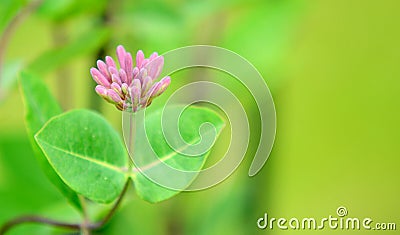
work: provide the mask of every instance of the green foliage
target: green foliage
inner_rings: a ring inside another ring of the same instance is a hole
[[[66,184],[77,192],[94,201],[104,203],[108,203],[116,199],[121,192],[127,179],[128,159],[124,146],[118,134],[108,123],[105,119],[98,114],[85,110],[73,110],[60,115],[53,118],[36,134],[35,139],[45,154],[51,164]]]
[[[46,18],[48,18],[54,21],[62,21],[70,19],[78,16],[82,14],[97,13],[101,12],[104,8],[106,1],[102,0],[60,0],[56,1],[50,0],[44,0],[39,9],[38,10],[38,14]]]
[[[165,139],[163,131],[168,132],[168,129],[176,129],[178,126],[173,125],[175,120],[165,120],[165,125],[161,126],[162,111],[158,110],[146,116],[145,123],[145,129],[143,128],[143,123],[139,123],[136,139],[134,157],[149,156],[153,155],[153,151],[162,162],[178,170],[198,172],[204,164],[210,151],[202,152],[197,150],[200,154],[190,156],[181,153],[190,148],[196,147],[191,145],[205,141],[210,143],[217,137],[225,125],[224,120],[215,112],[207,108],[202,108],[190,106],[184,110],[179,119],[179,128],[181,136],[186,143],[177,141],[180,136],[174,136],[174,138],[169,140],[170,144]],[[153,203],[165,200],[179,193],[179,191],[166,188],[153,182],[141,173],[139,173],[134,177],[135,187],[139,196],[145,200]],[[147,172],[153,170],[153,173],[163,175],[162,169],[156,169],[160,162],[146,162],[145,166],[140,168]],[[193,181],[197,174],[191,174],[182,179],[172,179],[175,180],[183,180],[183,184],[187,186]],[[182,108],[180,106],[166,108],[165,112],[179,112]],[[212,125],[205,125],[201,130],[201,136],[197,131],[205,122]],[[170,147],[171,144],[181,152],[179,153]],[[147,140],[152,148],[146,148]]]
[[[35,133],[51,118],[56,115],[60,114],[62,112],[61,108],[43,82],[36,76],[30,73],[26,72],[22,72],[20,78],[20,82],[22,94],[25,104],[25,108],[26,112],[25,114],[26,122],[29,133],[33,135]]]
[[[21,138],[18,136],[8,136],[0,135],[0,161],[1,165],[0,174],[0,200],[2,203],[0,215],[0,227],[7,221],[14,217],[26,214],[36,214],[48,217],[68,219],[80,218],[79,212],[75,210],[71,206],[55,188],[53,184],[46,177],[34,156],[30,141],[26,138]],[[22,235],[57,234],[55,233],[50,233],[49,227],[45,226],[29,225],[25,225],[16,228],[4,234],[9,235]]]
[[[38,77],[23,71],[20,81],[26,110],[26,120],[28,132],[31,137],[36,133],[35,138],[42,151],[38,150],[36,155],[53,182],[79,209],[80,207],[77,196],[72,190],[94,201],[102,203],[109,203],[116,199],[121,192],[130,174],[126,150],[118,134],[102,116],[87,110],[75,110],[61,114],[62,110],[47,88]],[[211,146],[224,126],[224,121],[217,113],[209,109],[190,106],[186,108],[180,117],[178,126],[170,125],[164,125],[167,132],[178,127],[185,142],[180,143],[177,136],[169,143],[165,140],[161,126],[162,111],[158,110],[146,116],[145,121],[139,122],[139,127],[135,137],[136,141],[135,156],[150,156],[152,149],[145,147],[148,142],[161,161],[176,169],[196,172],[184,180],[186,187],[193,181],[204,164],[209,151],[203,152],[194,156],[188,156],[171,148],[169,144],[173,144],[174,148],[184,151],[193,145],[205,141]],[[142,173],[137,172],[132,175],[138,195],[149,202],[157,202],[165,200],[177,194],[181,190],[172,190],[161,186],[146,178]],[[179,112],[183,107],[174,106],[165,110],[168,112]],[[147,170],[156,170],[156,164],[150,162]],[[212,124],[201,127],[201,133],[195,131],[205,123]],[[165,123],[172,123],[175,121],[166,119]],[[34,142],[34,147],[38,146]]]
[[[36,76],[26,72],[22,72],[20,76],[20,81],[21,91],[25,107],[25,118],[28,135],[30,139],[35,152],[35,155],[45,173],[51,181],[69,200],[77,208],[82,209],[76,194],[67,186],[62,181],[54,171],[45,157],[38,147],[33,138],[34,134],[52,117],[61,113],[62,111],[55,99],[42,81]]]
[[[52,118],[36,135],[36,139],[41,148],[56,171],[64,181],[68,185],[77,192],[96,202],[107,203],[115,199],[120,193],[128,176],[128,157],[118,135],[101,115],[85,110],[74,110]],[[146,126],[146,133],[138,132],[136,136],[136,147],[135,155],[149,156],[151,149],[144,148],[146,139],[148,139],[155,152],[161,161],[179,170],[197,172],[202,168],[209,151],[200,154],[196,156],[188,156],[178,153],[171,148],[164,138],[160,124],[162,111],[158,111],[146,116],[145,120]],[[189,143],[193,144],[216,133],[218,135],[224,126],[224,122],[218,114],[206,108],[190,107],[183,112],[179,123],[183,138]],[[137,172],[133,176],[135,187],[139,196],[145,200],[153,203],[165,200],[177,194],[181,190],[172,190],[161,186],[146,178],[142,173]],[[194,130],[206,122],[211,124],[217,129],[211,128],[205,129],[201,136]],[[188,185],[198,174],[192,174],[189,179],[185,179]],[[148,170],[154,168],[158,165],[150,162]],[[183,152],[189,145],[177,146]],[[173,109],[179,110],[180,106]]]
[[[239,53],[254,64],[270,83],[282,84],[282,78],[300,76],[296,73],[285,75],[290,69],[290,61],[302,68],[304,59],[291,56],[299,53],[298,46],[302,44],[305,50],[326,52],[326,45],[337,45],[339,35],[355,35],[364,29],[351,24],[351,18],[346,18],[345,24],[358,29],[347,34],[331,30],[342,24],[328,13],[334,9],[328,3],[325,10],[318,4],[310,10],[317,12],[305,21],[300,16],[303,11],[302,2],[297,0],[275,1],[271,0],[197,1],[131,1],[61,0],[57,1],[49,0],[40,1],[40,6],[32,11],[24,11],[24,7],[31,4],[33,0],[2,0],[0,6],[0,33],[4,30],[10,20],[22,11],[24,15],[11,33],[8,45],[2,49],[3,59],[0,89],[7,92],[10,98],[1,103],[0,143],[0,197],[2,202],[0,214],[2,222],[15,216],[27,213],[41,214],[43,208],[65,203],[54,196],[53,200],[48,200],[51,188],[36,194],[30,192],[45,183],[32,162],[27,160],[32,154],[26,145],[25,135],[18,135],[21,131],[19,100],[15,98],[12,86],[16,73],[27,64],[29,69],[50,79],[56,70],[61,67],[70,73],[67,85],[49,80],[51,85],[64,90],[70,103],[66,106],[96,107],[112,122],[120,121],[120,114],[114,110],[93,101],[88,85],[90,81],[88,70],[98,56],[115,52],[109,50],[117,44],[122,44],[131,50],[143,49],[147,55],[152,51],[164,52],[177,47],[194,44],[210,44],[224,47]],[[255,229],[254,220],[241,219],[234,211],[241,207],[231,206],[251,202],[245,205],[267,208],[279,204],[273,195],[291,195],[275,193],[281,189],[285,191],[286,187],[275,188],[274,180],[286,174],[292,180],[282,169],[294,170],[286,167],[268,167],[268,178],[272,182],[261,181],[253,186],[253,190],[260,190],[260,185],[269,187],[253,193],[259,197],[258,201],[244,198],[241,192],[250,190],[230,185],[226,188],[191,194],[185,194],[160,206],[154,206],[140,200],[131,200],[128,208],[107,226],[105,234],[120,234],[127,231],[140,234],[161,234],[168,227],[182,234],[182,228],[189,228],[188,233],[195,231],[199,234],[228,231],[234,234],[243,234],[242,230],[226,229],[226,225],[234,223],[250,233]],[[26,120],[29,136],[33,141],[39,161],[52,182],[80,209],[76,192],[69,187],[58,175],[32,137],[53,117],[62,113],[60,107],[40,79],[27,73],[23,73],[20,80],[25,106]],[[134,178],[137,191],[142,198],[152,202],[162,201],[178,193],[159,186],[138,173]],[[150,141],[161,158],[170,151],[159,134],[159,123],[150,120],[160,120],[157,113],[149,115],[146,128],[149,134],[153,133]],[[180,169],[200,169],[207,157],[207,153],[203,156],[192,158],[176,155],[165,163]],[[385,12],[385,17],[372,17],[375,13],[368,15],[369,19],[379,20],[376,24],[370,21],[368,25],[396,25],[396,19],[386,20],[388,9],[374,8],[376,12]],[[348,4],[342,4],[343,8],[333,13],[350,17],[355,12],[355,19],[366,19],[364,11],[351,10]],[[199,140],[198,125],[189,125],[180,129],[193,135],[184,133],[183,137],[187,142]],[[23,230],[13,230],[10,234],[34,234],[35,227],[43,226],[22,226]],[[209,198],[216,199],[216,211],[200,206],[193,208],[193,204],[198,205],[209,202]],[[175,75],[173,87],[197,79],[188,75],[179,80]],[[67,43],[51,41],[51,37],[56,35],[58,30],[64,33]],[[324,35],[328,32],[335,32],[334,36],[313,40],[319,37],[308,37],[309,32]],[[76,169],[65,162],[75,157],[61,153],[65,164],[72,170]],[[325,15],[333,22],[311,20]],[[315,87],[315,81],[292,87]],[[254,107],[246,104],[245,110],[253,115]],[[193,226],[188,226],[188,221],[192,215],[198,216],[193,220]],[[69,63],[88,55],[92,58],[73,63]],[[58,136],[51,129],[48,136]],[[243,93],[238,95],[240,101],[245,99]],[[370,45],[371,37],[361,37],[368,38],[366,45]],[[298,152],[298,148],[293,148],[297,159]],[[315,25],[321,25],[321,29],[315,30]],[[397,35],[391,34],[391,38],[395,41]],[[348,46],[348,39],[353,37],[347,37],[344,45]],[[343,64],[336,64],[335,68],[341,68]],[[290,129],[289,136],[297,132]],[[178,218],[179,222],[174,224],[173,218]],[[311,53],[306,59],[316,57]],[[219,206],[218,200],[227,204]],[[301,92],[300,98],[309,93]],[[356,52],[351,51],[351,55],[360,55]],[[181,217],[174,214],[178,209]],[[245,218],[250,218],[247,209]],[[188,166],[183,163],[192,160]],[[214,221],[214,228],[208,226]],[[138,141],[143,141],[138,133]],[[384,58],[396,58],[391,55]],[[230,90],[237,88],[231,85]],[[306,78],[310,78],[308,70]],[[326,27],[327,22],[332,27]],[[204,138],[207,133],[202,132]]]

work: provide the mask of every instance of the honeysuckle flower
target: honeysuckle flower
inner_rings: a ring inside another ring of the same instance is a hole
[[[164,63],[164,58],[155,52],[149,58],[145,58],[143,52],[139,50],[136,56],[136,65],[134,68],[131,54],[125,50],[123,46],[119,45],[116,50],[119,68],[111,56],[105,56],[105,61],[97,60],[97,68],[91,67],[90,72],[95,82],[98,84],[95,89],[96,93],[102,97],[107,101],[115,105],[119,110],[123,110],[135,112],[150,105],[155,98],[163,93],[169,85],[171,80],[169,76],[164,77],[160,81],[156,81],[162,70]]]

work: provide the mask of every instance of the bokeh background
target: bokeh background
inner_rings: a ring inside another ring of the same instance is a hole
[[[96,60],[114,52],[116,45],[123,44],[129,51],[144,50],[147,56],[154,51],[162,53],[179,47],[196,44],[206,44],[224,47],[245,57],[260,71],[271,89],[277,110],[277,134],[273,152],[261,172],[251,179],[247,175],[256,141],[252,140],[248,155],[237,171],[227,180],[213,188],[198,192],[181,194],[167,201],[157,204],[150,204],[140,199],[132,192],[119,212],[99,234],[344,234],[365,234],[365,231],[343,231],[339,230],[305,231],[259,230],[256,225],[256,220],[266,212],[273,217],[296,218],[311,217],[319,218],[335,215],[338,206],[346,206],[351,217],[370,218],[377,222],[395,222],[400,227],[400,142],[400,14],[400,2],[396,0],[369,1],[349,0],[306,1],[302,0],[209,0],[131,1],[67,0],[34,2],[23,0],[1,0],[0,9],[1,54],[0,107],[0,224],[16,216],[24,214],[37,214],[60,219],[76,220],[79,216],[44,175],[34,157],[24,126],[24,110],[16,78],[19,71],[28,68],[40,74],[65,109],[88,108],[102,112],[117,130],[121,129],[121,113],[101,100],[93,91],[94,85],[89,73]],[[12,230],[9,234],[66,234],[41,225],[25,225]],[[176,74],[168,94],[183,84],[200,78],[184,71]],[[368,234],[397,234],[399,231],[369,231]],[[257,122],[251,125],[253,138],[257,138]],[[248,105],[249,113],[255,112],[250,100]],[[159,105],[166,99],[166,95],[155,102]],[[239,85],[226,83],[234,89]]]

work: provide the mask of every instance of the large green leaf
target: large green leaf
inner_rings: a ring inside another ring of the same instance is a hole
[[[153,203],[165,200],[173,196],[181,191],[193,181],[203,166],[216,138],[217,138],[225,125],[224,120],[217,113],[210,109],[190,106],[183,111],[179,117],[179,121],[172,115],[165,114],[178,113],[184,108],[177,106],[172,106],[164,110],[164,114],[159,110],[150,114],[145,117],[145,125],[138,119],[134,155],[133,153],[135,165],[141,170],[136,170],[133,178],[138,195],[145,200]],[[185,174],[182,175],[164,171],[163,163],[177,170],[194,172],[192,174]],[[166,187],[166,185],[161,186],[162,182],[155,182],[157,177],[166,178],[172,183]],[[180,132],[174,135],[167,133],[172,133],[173,129]],[[146,173],[150,173],[150,179]],[[151,177],[156,174],[156,178]],[[150,157],[154,156],[155,160]]]
[[[96,113],[86,110],[73,110],[52,118],[35,136],[37,142],[45,154],[52,166],[67,185],[77,192],[94,201],[102,203],[108,203],[113,201],[121,192],[127,179],[128,161],[129,160],[124,146],[118,134],[103,117]]]
[[[96,50],[106,41],[109,36],[109,30],[103,28],[99,29],[96,28],[87,32],[75,39],[70,43],[58,48],[53,49],[44,53],[37,58],[30,64],[28,65],[28,69],[37,73],[44,74],[65,64],[71,60],[83,55],[90,53]]]
[[[61,113],[62,111],[55,99],[42,81],[36,76],[26,72],[22,72],[19,80],[25,108],[25,118],[28,135],[31,141],[36,157],[47,176],[54,185],[61,191],[63,195],[67,197],[72,204],[79,209],[82,209],[76,193],[67,186],[63,182],[54,171],[34,140],[34,134],[52,117]]]

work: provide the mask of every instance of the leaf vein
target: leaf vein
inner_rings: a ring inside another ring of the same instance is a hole
[[[113,165],[110,164],[96,159],[89,156],[85,156],[78,153],[73,152],[59,147],[57,147],[43,140],[40,140],[42,143],[47,145],[54,149],[65,153],[81,159],[88,161],[112,170],[125,174],[126,172],[122,169]]]

